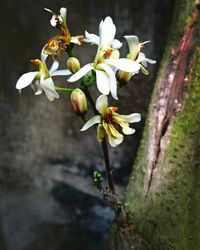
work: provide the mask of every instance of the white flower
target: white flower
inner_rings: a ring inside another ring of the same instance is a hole
[[[99,28],[99,36],[95,35],[96,34],[91,34],[86,31],[85,32],[85,38],[84,40],[85,42],[97,45],[102,49],[106,50],[110,48],[117,49],[119,49],[122,45],[122,44],[119,40],[115,39],[114,39],[116,32],[116,28],[114,24],[113,23],[112,18],[108,16],[108,18],[107,16],[103,22],[103,19],[100,23]]]
[[[52,67],[48,70],[45,62],[47,55],[46,55],[42,53],[41,56],[41,60],[37,59],[31,61],[33,64],[38,66],[39,67],[39,71],[29,72],[22,75],[18,80],[16,84],[16,89],[18,89],[21,93],[21,89],[22,89],[32,84],[32,83],[35,79],[35,86],[36,90],[35,95],[39,95],[40,94],[44,91],[46,96],[47,97],[49,101],[53,101],[55,99],[59,98],[59,94],[56,92],[54,84],[52,77],[54,76],[63,75],[68,75],[72,73],[68,70],[57,70],[59,66],[59,62],[55,60],[52,65]]]
[[[141,52],[141,49],[143,49],[145,44],[150,42],[151,41],[139,42],[139,41],[137,36],[132,35],[130,36],[124,36],[128,44],[129,49],[129,53],[127,56],[127,58],[133,61],[138,65],[140,71],[141,70],[144,74],[148,75],[149,73],[147,69],[147,63],[154,64],[156,63],[156,61],[148,58],[146,58],[145,54]],[[130,73],[126,71],[121,70],[118,74],[118,78],[121,82],[126,83],[128,83],[133,75],[139,72],[134,72]]]
[[[112,54],[113,49],[121,47],[121,43],[117,40],[114,39],[115,34],[116,32],[116,28],[112,21],[111,17],[106,17],[104,21],[102,20],[99,26],[99,37],[93,34],[86,33],[86,41],[98,45],[97,53],[93,64],[90,63],[86,65],[68,79],[69,82],[74,82],[80,79],[90,71],[93,70],[96,72],[96,81],[98,90],[104,95],[111,93],[113,98],[118,99],[117,94],[117,83],[115,73],[117,69],[125,71],[131,73],[131,74],[139,72],[140,66],[139,64],[129,59],[125,58],[121,58],[113,59]]]
[[[122,70],[126,70],[128,72],[138,72],[140,68],[135,62],[130,63],[131,61],[127,59],[123,58],[120,59],[110,59],[106,60],[106,63],[100,63],[95,66],[95,67],[90,63],[84,66],[77,72],[68,79],[69,82],[73,82],[77,81],[87,74],[89,72],[93,69],[96,73],[96,79],[97,87],[100,92],[105,95],[109,95],[110,92],[111,94],[114,99],[118,99],[117,94],[117,83],[116,79],[115,72],[110,66],[111,65],[117,68]]]
[[[134,61],[139,64],[140,64],[141,70],[144,72],[142,73],[148,74],[148,71],[146,70],[147,66],[147,63],[154,64],[156,63],[156,61],[148,58],[146,58],[145,54],[141,52],[141,49],[143,49],[145,44],[150,42],[151,41],[140,42],[137,36],[132,35],[130,36],[124,36],[128,44],[129,50],[128,58]]]
[[[109,142],[112,147],[116,147],[117,145],[121,144],[124,138],[122,134],[118,132],[116,128],[119,126],[121,127],[122,131],[125,135],[129,135],[134,133],[135,129],[129,127],[129,123],[133,123],[138,122],[141,120],[141,115],[138,113],[133,113],[129,115],[121,115],[116,112],[119,109],[116,107],[108,107],[108,101],[107,96],[103,95],[100,95],[96,102],[96,109],[99,111],[100,115],[97,115],[92,118],[86,122],[81,131],[85,131],[86,130],[95,124],[98,124],[97,131],[97,139],[101,142],[104,138],[106,136]]]

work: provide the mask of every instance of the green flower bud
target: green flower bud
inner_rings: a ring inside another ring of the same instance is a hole
[[[93,174],[93,180],[95,184],[99,184],[102,183],[103,179],[102,174],[100,172],[96,171],[94,171]]]
[[[77,88],[73,90],[71,94],[71,101],[74,112],[79,116],[84,116],[87,112],[87,102],[86,97],[84,93],[81,89]]]
[[[76,73],[80,68],[80,64],[79,60],[75,57],[70,57],[67,61],[67,67],[72,73]]]

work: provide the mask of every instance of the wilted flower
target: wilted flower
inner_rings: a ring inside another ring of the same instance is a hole
[[[60,9],[60,15],[55,14],[52,10],[46,8],[44,9],[51,13],[53,14],[53,15],[50,21],[51,25],[54,27],[58,28],[60,31],[61,35],[59,35],[52,37],[44,47],[44,53],[50,55],[51,55],[54,57],[60,56],[61,52],[66,50],[70,44],[71,43],[79,45],[81,45],[84,39],[85,38],[81,35],[75,36],[71,36],[71,35],[68,28],[66,20],[67,20],[67,9],[63,7],[63,8]]]
[[[43,49],[44,53],[48,55],[52,55],[54,57],[52,58],[56,58],[60,56],[62,52],[66,50],[69,44],[69,43],[66,37],[64,36],[57,35],[57,36],[52,37],[47,43],[44,47]]]
[[[129,123],[133,123],[138,122],[141,120],[141,115],[138,113],[134,113],[127,115],[121,115],[117,113],[118,108],[116,107],[108,107],[108,100],[107,96],[103,95],[102,95],[97,99],[96,104],[96,108],[100,114],[95,116],[86,122],[81,131],[85,131],[86,130],[95,124],[98,124],[97,131],[97,138],[100,142],[104,139],[105,135],[107,137],[109,142],[112,147],[116,147],[117,145],[121,144],[124,138],[122,134],[118,132],[117,127],[121,127],[122,131],[125,135],[129,135],[135,133],[135,129],[129,127]]]
[[[68,42],[69,43],[70,43],[71,37],[70,33],[68,29],[66,19],[67,21],[67,9],[63,7],[60,10],[60,15],[55,14],[52,10],[45,8],[45,10],[53,14],[53,15],[50,21],[50,24],[54,27],[58,28],[60,31],[62,36],[65,36]]]
[[[40,94],[44,91],[49,101],[53,101],[55,98],[59,98],[59,94],[56,92],[54,84],[52,77],[54,76],[63,75],[68,75],[72,73],[68,70],[57,70],[59,66],[59,62],[55,60],[52,65],[52,67],[48,70],[45,62],[46,56],[42,52],[41,56],[41,60],[37,59],[31,61],[33,64],[39,67],[39,71],[29,72],[22,75],[18,80],[16,84],[16,89],[20,90],[32,84],[32,83],[35,79],[34,86],[35,90],[36,89],[35,95],[39,95]]]
[[[111,17],[106,17],[104,21],[102,20],[99,26],[99,36],[93,35],[95,34],[90,34],[86,32],[86,37],[85,41],[98,45],[97,53],[93,64],[90,63],[84,66],[76,73],[67,80],[70,82],[74,82],[80,79],[90,71],[93,70],[96,72],[96,79],[97,87],[100,92],[105,95],[112,94],[113,98],[118,99],[117,94],[117,83],[116,79],[115,72],[118,69],[129,72],[134,73],[138,73],[140,66],[135,62],[129,59],[123,58],[119,58],[115,56],[112,56],[113,49],[120,48],[122,44],[118,40],[114,39],[116,31],[116,28],[112,21]]]
[[[71,94],[71,101],[74,112],[79,116],[84,116],[86,114],[87,110],[87,102],[86,97],[84,93],[81,89],[77,88],[73,90]]]

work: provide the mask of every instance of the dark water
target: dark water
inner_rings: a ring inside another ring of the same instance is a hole
[[[142,41],[151,40],[152,42],[145,50],[148,57],[157,60],[157,65],[150,67],[151,73],[149,77],[140,75],[125,89],[121,93],[120,113],[142,112],[143,121],[138,127],[138,132],[133,136],[128,137],[123,144],[115,149],[110,149],[111,162],[115,170],[115,178],[121,192],[126,184],[137,149],[157,69],[167,37],[168,27],[173,7],[173,1],[146,0],[100,1],[87,0],[83,1],[50,1],[44,0],[40,1],[26,0],[16,1],[2,0],[0,12],[0,45],[1,50],[0,63],[0,170],[0,250],[55,250],[68,249],[73,250],[86,249],[90,250],[105,249],[106,236],[111,222],[114,216],[113,210],[103,203],[92,185],[91,174],[94,169],[104,170],[102,155],[93,130],[83,133],[78,132],[83,122],[73,115],[68,96],[64,94],[57,102],[49,103],[43,95],[35,97],[30,89],[26,88],[21,96],[15,89],[15,84],[20,75],[26,72],[34,70],[30,63],[31,59],[39,57],[41,48],[56,32],[49,24],[50,15],[42,9],[45,7],[57,11],[65,5],[68,9],[68,19],[70,31],[74,35],[83,34],[85,30],[92,33],[98,33],[98,27],[100,20],[110,15],[117,27],[117,37],[121,40],[124,35],[137,34]],[[81,58],[81,64],[90,62],[95,54],[95,49],[85,45],[81,48],[76,49],[76,55]],[[126,48],[121,53],[126,53]]]

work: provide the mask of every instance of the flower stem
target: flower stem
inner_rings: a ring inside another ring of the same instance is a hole
[[[56,87],[55,85],[55,90],[57,91],[70,92],[70,93],[75,89],[68,88]]]
[[[112,171],[112,167],[111,169],[110,163],[108,151],[107,143],[105,138],[104,138],[101,144],[102,145],[102,149],[103,151],[105,164],[107,176],[108,182],[109,187],[113,195],[114,193],[115,195],[115,189],[113,176]]]
[[[107,144],[105,137],[101,143],[103,152],[107,176],[109,189],[111,190],[112,194],[115,194],[115,189],[113,176],[112,171],[112,167],[111,169],[110,163]],[[83,90],[92,108],[95,115],[99,115],[99,113],[95,106],[95,104],[89,91],[87,87],[85,86],[84,85]]]
[[[97,110],[94,102],[91,95],[90,94],[90,93],[87,87],[85,86],[84,85],[83,90],[90,104],[95,115],[99,115],[99,114],[98,110]]]

